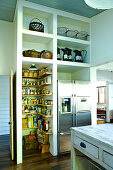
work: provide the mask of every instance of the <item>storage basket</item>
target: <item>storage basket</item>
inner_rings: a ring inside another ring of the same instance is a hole
[[[67,36],[67,34],[68,28],[66,27],[58,27],[57,30],[57,34],[63,36]]]
[[[88,34],[86,31],[82,31],[77,33],[77,37],[76,38],[83,40],[87,40],[89,35]]]
[[[72,31],[74,30],[68,30],[67,33],[67,37],[76,38],[78,31],[76,30]]]
[[[29,30],[37,31],[40,32],[44,32],[44,26],[41,21],[37,18],[33,18],[30,23],[29,26]],[[32,21],[34,20],[38,20],[38,22],[36,21]]]
[[[37,130],[37,138],[39,143],[45,144],[49,144],[49,135],[48,134],[44,134],[44,133]]]
[[[23,55],[24,57],[28,57],[41,58],[41,54],[40,56],[41,53],[33,49],[34,50],[29,50],[23,51]]]

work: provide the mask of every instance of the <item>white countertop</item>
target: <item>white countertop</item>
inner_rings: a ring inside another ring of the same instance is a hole
[[[107,145],[108,145],[113,148],[113,124],[108,124],[109,123],[105,124],[93,125],[88,126],[74,127],[70,129],[73,130],[79,133],[79,132],[90,138],[93,138],[98,141]]]

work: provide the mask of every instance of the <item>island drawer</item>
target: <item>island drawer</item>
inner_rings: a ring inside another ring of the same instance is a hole
[[[103,151],[103,162],[110,167],[113,168],[113,154],[111,154],[105,151]]]
[[[99,155],[98,157],[99,153],[99,148],[92,144],[76,136],[74,138],[74,144],[81,148],[81,150],[82,148],[84,152],[85,151],[91,155],[98,159]]]

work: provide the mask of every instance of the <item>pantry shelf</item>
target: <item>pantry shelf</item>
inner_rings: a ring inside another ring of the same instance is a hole
[[[22,112],[23,115],[36,114],[40,114],[36,112],[33,113],[29,112]]]
[[[23,78],[28,78],[35,79],[39,79],[44,78],[50,75],[52,75],[52,72],[46,72],[41,75],[37,77],[24,76],[21,77]]]
[[[76,48],[74,47],[78,48],[82,48],[87,47],[90,45],[90,41],[82,40],[74,38],[67,37],[61,36],[57,36],[58,46],[67,46],[69,48]]]
[[[29,128],[22,128],[22,130],[26,130],[33,129],[38,129],[38,127],[31,127]],[[46,134],[53,134],[53,132],[47,132],[42,130],[43,133]]]
[[[34,77],[26,76],[22,76],[22,78],[27,78],[34,79],[38,79],[40,77]]]
[[[39,43],[44,43],[48,44],[53,38],[53,34],[51,34],[39,32],[28,30],[23,29],[22,31],[23,35],[23,41],[32,42],[37,43],[41,42]]]
[[[36,94],[30,95],[29,95],[25,94],[27,95],[21,95],[24,96],[49,96],[54,94],[42,94],[36,95],[38,94],[34,95]]]
[[[30,106],[30,105],[39,106],[49,106],[49,107],[54,105],[49,105],[37,104],[22,104],[22,106],[27,106],[25,105]]]
[[[47,72],[43,73],[43,74],[38,77],[40,78],[44,78],[50,75],[52,75],[52,72]]]
[[[43,115],[45,114],[37,113],[40,115],[47,118],[52,117],[54,116],[51,115]]]
[[[22,85],[22,87],[42,87],[46,86],[53,85],[53,83],[43,83],[45,84],[35,85]]]
[[[38,127],[32,127],[28,128],[22,128],[22,130],[34,129],[38,129]]]

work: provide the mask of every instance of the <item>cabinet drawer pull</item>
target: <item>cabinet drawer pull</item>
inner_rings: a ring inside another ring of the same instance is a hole
[[[82,141],[80,144],[81,147],[86,148],[86,143],[85,145]]]

